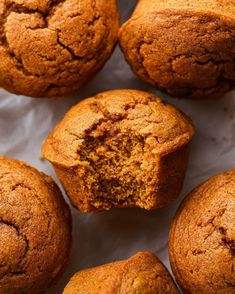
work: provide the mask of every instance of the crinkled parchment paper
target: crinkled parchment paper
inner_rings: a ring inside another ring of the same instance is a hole
[[[235,168],[235,92],[229,94],[222,100],[211,102],[199,102],[173,99],[160,94],[165,100],[177,106],[193,119],[196,129],[196,135],[192,144],[190,162],[181,196],[172,206],[152,212],[147,212],[137,209],[115,210],[111,212],[95,213],[84,215],[72,208],[73,220],[73,250],[70,262],[63,277],[56,286],[47,292],[51,294],[61,293],[70,276],[78,270],[112,261],[118,259],[124,259],[141,250],[148,250],[156,253],[169,269],[167,249],[168,234],[171,220],[182,198],[193,188],[202,181],[215,174],[231,168]],[[34,99],[26,97],[14,96],[0,89],[0,155],[7,156],[23,160],[56,179],[53,169],[48,162],[40,160],[41,154],[40,148],[43,140],[54,126],[63,116],[69,108],[83,98],[108,89],[123,88],[137,88],[158,93],[150,86],[140,81],[131,71],[124,59],[118,47],[117,47],[112,57],[97,76],[81,90],[68,97],[56,100],[42,99]],[[123,21],[128,18],[136,2],[132,0],[119,0],[119,5],[121,9]]]

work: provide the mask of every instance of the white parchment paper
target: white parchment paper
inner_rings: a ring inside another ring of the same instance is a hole
[[[81,269],[98,265],[118,259],[124,259],[139,251],[148,250],[154,252],[165,264],[169,268],[167,249],[168,234],[171,220],[182,198],[199,183],[211,176],[227,169],[235,168],[235,92],[228,94],[225,98],[218,101],[210,102],[200,101],[202,102],[179,100],[167,97],[139,80],[131,71],[118,47],[117,47],[112,57],[106,64],[102,71],[89,83],[81,90],[68,97],[56,100],[44,99],[36,99],[12,95],[0,89],[0,155],[11,157],[23,160],[56,179],[55,175],[51,166],[48,162],[40,160],[41,152],[41,143],[48,133],[63,116],[69,108],[83,98],[108,89],[125,88],[137,88],[157,93],[167,101],[177,106],[193,119],[196,130],[196,135],[192,144],[190,162],[183,190],[179,199],[169,207],[152,212],[147,212],[137,209],[116,210],[108,212],[84,215],[72,208],[73,220],[73,250],[70,262],[64,275],[57,285],[47,292],[51,294],[62,293],[64,287],[73,273]],[[118,0],[122,15],[122,21],[126,20],[130,15],[136,3],[136,0]]]

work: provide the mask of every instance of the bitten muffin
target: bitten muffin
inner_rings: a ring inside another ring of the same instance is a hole
[[[116,0],[65,0],[61,1],[51,0],[0,0],[0,86],[13,93],[36,97],[52,97],[61,96],[81,87],[85,83],[99,70],[110,56],[116,43],[119,26],[119,15],[116,4]]]
[[[42,293],[58,279],[62,273],[69,257],[70,253],[71,239],[71,222],[69,209],[62,197],[61,192],[51,178],[22,162],[16,160],[0,157],[0,294],[33,294]]]
[[[181,189],[187,164],[189,144],[194,132],[191,122],[187,117],[172,106],[168,105],[152,94],[134,90],[112,90],[80,102],[69,111],[43,144],[43,156],[52,163],[58,176],[74,205],[82,211],[87,212],[95,210],[108,210],[113,207],[130,207],[137,206],[148,210],[164,206],[174,200],[178,195]]]
[[[184,293],[199,294],[230,294],[235,293],[235,169],[211,178],[193,191],[182,203],[173,221],[170,234],[169,248],[169,252],[172,269],[178,282]]]
[[[105,294],[109,293],[116,294],[134,294],[138,293],[145,294],[177,294],[179,293],[170,275],[165,267],[157,257],[151,253],[146,252],[144,253],[139,253],[132,257],[126,260],[114,262],[97,267],[81,271],[74,275],[64,290],[63,294]]]
[[[120,30],[119,36],[121,47],[127,60],[137,75],[142,79],[165,91],[171,95],[179,97],[199,99],[206,98],[213,99],[218,98],[235,87],[235,0],[222,0],[218,1],[214,0],[158,0],[140,0],[132,17],[124,24]]]

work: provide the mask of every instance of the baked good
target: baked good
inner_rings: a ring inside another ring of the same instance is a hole
[[[119,36],[121,47],[127,60],[135,72],[140,78],[173,96],[197,99],[203,99],[208,98],[213,99],[221,97],[223,94],[235,87],[235,0],[164,0],[139,0],[138,4],[132,16],[121,28]]]
[[[144,253],[139,253],[126,260],[114,262],[97,267],[81,271],[74,275],[64,290],[63,294],[105,294],[109,293],[116,294],[135,294],[139,293],[144,294],[175,294],[179,293],[170,275],[165,267],[155,255],[151,253],[146,252]]]
[[[116,0],[58,0],[0,0],[0,86],[13,93],[36,97],[52,97],[61,96],[81,87],[85,83],[99,70],[110,56],[116,43],[119,25],[119,15],[116,4]]]
[[[191,122],[187,117],[172,106],[168,105],[152,94],[134,90],[114,90],[101,93],[94,97],[86,99],[75,106],[66,114],[64,118],[50,134],[44,143],[42,149],[44,158],[48,159],[53,165],[57,174],[73,204],[83,212],[87,212],[95,210],[108,210],[114,207],[130,207],[137,206],[148,210],[164,206],[174,200],[178,195],[181,189],[187,164],[189,144],[194,132]]]
[[[235,170],[231,170],[218,175],[211,178],[190,193],[182,203],[173,221],[170,234],[169,248],[169,252],[172,269],[178,282],[184,293],[199,294],[231,294],[235,293]]]
[[[63,271],[70,254],[71,238],[71,222],[69,209],[62,197],[61,192],[51,178],[20,161],[2,157],[0,157],[0,261],[0,294],[35,294],[43,292],[59,278]]]

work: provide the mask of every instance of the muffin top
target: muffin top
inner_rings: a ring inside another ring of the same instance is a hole
[[[70,232],[71,223],[69,210],[63,199],[59,190],[51,178],[33,168],[28,166],[24,163],[16,160],[0,157],[0,261],[0,294],[28,293],[40,293],[54,282],[56,278],[60,275],[67,261],[70,250],[70,243],[71,239]]]
[[[66,0],[62,1],[48,0],[0,0],[0,85],[9,91],[18,94],[23,94],[38,97],[63,95],[79,87],[91,77],[103,64],[110,55],[112,51],[117,38],[117,33],[119,25],[119,16],[115,0],[105,1],[107,0]]]
[[[158,1],[150,0],[140,0],[132,16],[121,28],[119,32],[119,39],[121,47],[127,60],[136,74],[142,79],[149,83],[173,96],[194,99],[214,99],[222,97],[226,92],[234,89],[234,79],[235,73],[234,69],[235,23],[235,2],[226,0],[222,1],[208,0],[187,1],[181,0],[162,0]]]
[[[63,119],[50,134],[45,142],[42,149],[44,157],[53,163],[66,167],[76,166],[81,160],[78,150],[81,150],[86,136],[100,137],[107,132],[109,133],[121,131],[142,136],[144,140],[153,153],[161,155],[170,153],[189,142],[193,135],[194,131],[190,119],[172,106],[162,101],[153,94],[135,90],[113,90],[99,94],[94,97],[86,99],[76,105],[67,113]]]
[[[234,272],[235,264],[235,170],[232,170],[213,177],[193,191],[182,203],[176,215],[171,228],[169,252],[172,268],[178,282],[182,288],[187,293],[234,293],[235,271]]]
[[[114,293],[125,294],[123,293],[134,294],[138,293],[145,294],[151,294],[156,293],[163,294],[175,294],[179,293],[171,277],[165,267],[156,256],[151,253],[143,252],[144,253],[139,253],[132,257],[126,260],[110,263],[97,267],[81,271],[74,275],[64,290],[63,294],[105,294],[109,293],[116,294]]]

